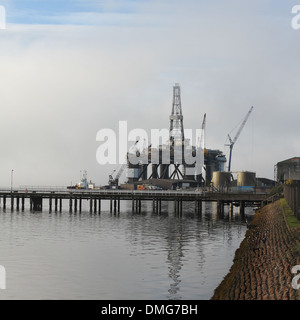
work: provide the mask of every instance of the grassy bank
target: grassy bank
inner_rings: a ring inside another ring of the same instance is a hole
[[[300,226],[300,222],[297,219],[284,198],[282,198],[281,200],[280,198],[280,203],[283,209],[286,219],[287,223],[289,228],[294,229],[292,228],[297,228]]]
[[[299,264],[300,262],[300,222],[296,217],[284,198],[280,199],[280,201],[285,217],[287,225],[290,230],[293,237],[294,242],[291,249],[293,254],[296,258],[297,260],[297,264]]]

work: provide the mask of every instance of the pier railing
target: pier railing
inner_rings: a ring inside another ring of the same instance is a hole
[[[276,194],[273,195],[266,198],[267,199],[262,200],[262,204],[261,205],[262,207],[269,204],[274,202],[278,200],[284,196],[281,194],[276,193]]]

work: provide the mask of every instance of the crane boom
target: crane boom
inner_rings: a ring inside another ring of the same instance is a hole
[[[205,134],[206,118],[206,114],[205,112],[203,119],[201,130],[201,135],[202,136],[198,137],[198,140],[197,147],[201,147],[204,151],[205,145]]]
[[[116,171],[115,169],[111,175],[109,175],[109,184],[112,185],[118,185],[120,176],[121,176],[124,170],[127,165],[127,162],[124,162],[121,166],[116,175],[114,179],[112,174]],[[129,150],[130,153],[133,149],[135,149],[137,144],[138,144],[139,140],[137,140],[134,144]],[[125,158],[127,159],[127,155]]]
[[[204,151],[205,145],[205,134],[206,118],[206,114],[205,112],[202,124],[201,140],[201,147]]]
[[[239,129],[233,141],[233,143],[235,143],[239,136],[249,117],[253,109],[253,105],[248,112]]]
[[[233,147],[237,140],[248,119],[253,109],[253,105],[248,112],[242,123],[235,136],[233,140],[231,138],[229,134],[228,135],[229,140],[230,144],[229,145],[230,149],[229,162],[228,167],[228,171],[232,170],[231,169],[231,165],[232,151]]]

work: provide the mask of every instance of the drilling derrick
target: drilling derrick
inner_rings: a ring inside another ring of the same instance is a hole
[[[180,87],[178,83],[177,82],[173,88],[173,98],[172,113],[170,116],[170,141],[174,142],[175,141],[179,141],[184,142],[183,116],[182,113],[181,102]]]
[[[183,178],[185,175],[185,168],[183,164],[184,160],[184,143],[185,141],[183,123],[183,119],[181,103],[181,96],[180,87],[177,82],[173,87],[173,97],[172,112],[170,116],[170,149],[171,155],[170,163],[174,165],[174,169],[169,178],[173,179],[177,177],[177,179]]]

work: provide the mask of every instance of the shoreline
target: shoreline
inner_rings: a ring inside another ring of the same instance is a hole
[[[300,227],[294,227],[292,228],[288,225],[283,207],[280,200],[275,202],[257,210],[251,223],[239,248],[236,250],[232,266],[227,274],[215,290],[211,300],[300,300],[300,290],[293,289],[292,284],[292,279],[296,276],[291,271],[293,266],[300,264]]]

